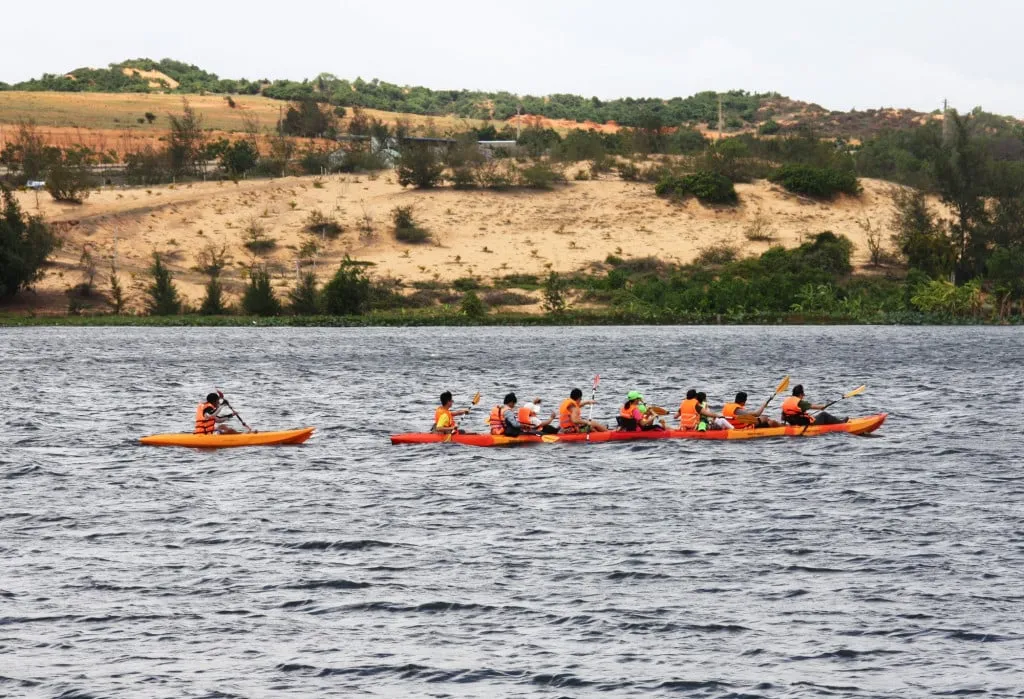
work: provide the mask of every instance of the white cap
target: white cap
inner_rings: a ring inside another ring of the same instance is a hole
[[[533,414],[538,414],[540,408],[539,404],[535,403],[529,403],[525,406],[528,407]]]

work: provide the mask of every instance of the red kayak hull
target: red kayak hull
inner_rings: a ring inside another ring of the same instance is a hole
[[[832,425],[792,426],[708,431],[664,430],[632,432],[611,431],[587,434],[527,435],[516,437],[507,437],[503,435],[477,434],[464,434],[448,435],[433,433],[407,433],[390,436],[391,444],[411,444],[452,443],[488,447],[525,444],[574,442],[593,443],[616,441],[633,441],[667,439],[734,440],[779,437],[805,437],[831,433],[845,433],[859,435],[868,434],[878,429],[885,421],[887,414],[881,413],[875,415],[853,418],[849,422]]]

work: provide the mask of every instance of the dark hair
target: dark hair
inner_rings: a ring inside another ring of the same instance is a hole
[[[741,391],[736,394],[734,402],[742,404],[746,402],[748,397],[746,392]]]
[[[632,400],[627,398],[627,399],[623,405],[624,408],[631,406],[629,405],[635,401],[633,400],[639,400],[637,399],[632,399]]]
[[[804,396],[804,390],[802,384],[797,384],[792,391],[792,395],[801,397]]]
[[[693,399],[697,396],[697,394],[696,390],[691,388],[687,391],[686,395],[686,399],[688,400]]]
[[[206,402],[215,404],[219,403],[220,399],[218,393],[209,393],[206,398]]]
[[[582,398],[583,392],[578,388],[573,388],[570,393],[570,398],[573,400],[578,400]]]
[[[517,402],[517,398],[514,393],[510,392],[505,396],[504,400],[504,404],[515,403]]]
[[[448,402],[452,400],[453,397],[451,391],[444,391],[440,396],[440,403],[442,406]]]
[[[698,402],[702,403],[706,401],[706,394],[703,392],[698,392],[695,397],[698,401]]]

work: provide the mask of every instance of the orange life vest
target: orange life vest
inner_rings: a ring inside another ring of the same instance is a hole
[[[800,417],[805,417],[813,424],[814,418],[802,410],[799,405],[802,398],[798,396],[790,396],[784,400],[781,406],[781,410],[783,418],[786,422],[790,422],[789,418]]]
[[[503,405],[497,405],[491,410],[489,418],[490,430],[491,434],[499,435],[505,433],[505,424],[504,419],[507,408]]]
[[[696,430],[700,419],[699,411],[700,407],[696,398],[683,400],[680,406],[680,425],[682,430]]]
[[[216,428],[216,421],[214,414],[217,408],[208,402],[203,402],[197,408],[196,412],[194,434],[213,434]],[[208,408],[213,409],[208,416],[205,412]]]
[[[517,417],[520,424],[524,429],[529,429],[533,426],[531,421],[533,414],[532,409],[528,406],[518,408]]]
[[[436,409],[434,421],[433,430],[437,430],[443,416],[447,417],[446,424],[441,427],[446,428],[454,428],[455,424],[449,408],[442,406]]]
[[[578,431],[578,427],[572,418],[572,407],[579,408],[580,403],[570,398],[566,398],[560,405],[559,410],[559,430],[565,432],[574,432]]]
[[[734,403],[728,403],[723,406],[721,413],[726,418],[734,418],[738,409],[742,407],[741,404],[733,402]]]
[[[634,414],[635,408],[633,407],[623,406],[620,410],[619,416],[624,422],[621,424],[629,427],[622,426],[622,429],[629,431],[637,431],[641,430],[641,426],[639,420],[637,420]]]

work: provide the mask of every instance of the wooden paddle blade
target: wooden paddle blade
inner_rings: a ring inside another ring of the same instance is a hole
[[[747,425],[756,424],[758,420],[758,417],[754,415],[738,414],[732,417],[727,419],[734,422]]]
[[[663,407],[657,406],[647,406],[648,411],[656,415],[661,416],[667,415],[669,411]]]
[[[780,393],[784,391],[789,387],[790,381],[790,376],[786,375],[778,385],[775,391],[776,394]]]
[[[476,392],[473,397],[472,400],[472,405],[476,405],[480,402],[481,396],[480,392]]]
[[[860,394],[866,391],[866,385],[862,385],[858,387],[843,395],[843,398],[849,398]]]
[[[547,443],[553,443],[559,441],[559,437],[556,435],[546,435],[541,436],[542,442]]]

